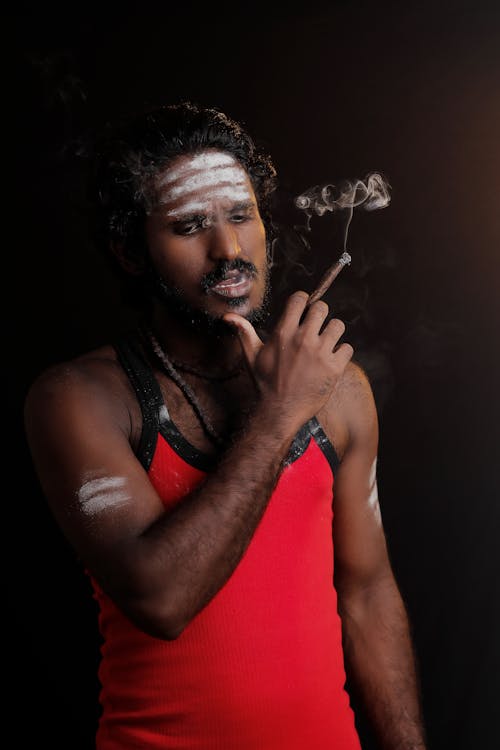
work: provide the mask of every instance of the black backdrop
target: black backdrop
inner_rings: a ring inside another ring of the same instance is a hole
[[[97,638],[94,607],[83,574],[48,513],[31,468],[23,437],[21,409],[27,384],[46,364],[105,341],[118,322],[117,291],[86,235],[78,160],[72,156],[80,136],[102,122],[145,105],[189,98],[220,107],[243,122],[270,149],[281,177],[281,221],[290,225],[297,221],[291,198],[306,187],[381,170],[391,182],[392,204],[382,212],[355,213],[348,238],[353,261],[326,298],[348,324],[346,335],[373,382],[381,425],[379,480],[382,510],[394,567],[412,619],[431,747],[437,750],[488,750],[498,743],[499,651],[499,443],[500,145],[500,16],[496,2],[430,4],[339,2],[309,4],[281,11],[265,4],[151,4],[53,7],[16,5],[4,19],[4,48],[8,50],[3,119],[13,132],[5,142],[4,165],[12,158],[14,203],[4,219],[4,297],[7,301],[7,429],[14,449],[5,473],[7,518],[4,528],[8,685],[6,723],[18,728],[16,746],[91,750],[96,716]],[[310,290],[340,242],[335,216],[312,221],[305,273],[288,276],[281,293],[300,285]]]

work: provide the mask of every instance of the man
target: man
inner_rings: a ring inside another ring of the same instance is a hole
[[[240,126],[221,112],[184,103],[153,111],[112,132],[98,146],[92,180],[98,236],[144,302],[136,331],[113,344],[50,368],[32,385],[26,401],[26,430],[37,473],[55,518],[88,572],[100,609],[102,656],[99,672],[102,710],[97,735],[97,750],[152,748],[355,750],[360,745],[345,683],[347,673],[385,750],[425,748],[406,613],[389,564],[377,497],[377,416],[371,389],[364,372],[351,361],[353,349],[340,341],[345,329],[321,300],[309,306],[304,291],[291,293],[273,330],[260,332],[269,301],[270,198],[275,186],[275,169]]]

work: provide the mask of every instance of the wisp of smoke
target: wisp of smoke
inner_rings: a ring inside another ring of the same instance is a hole
[[[342,211],[345,218],[342,255],[327,269],[316,288],[310,296],[308,304],[311,304],[323,296],[344,267],[351,263],[351,255],[346,251],[349,226],[355,209],[361,206],[364,210],[371,211],[385,207],[390,203],[389,184],[380,173],[376,172],[367,175],[366,179],[346,180],[338,186],[330,184],[310,188],[295,198],[295,205],[306,213],[307,218],[305,229],[310,232],[310,222],[313,215],[322,216],[327,212]]]
[[[310,222],[313,215],[322,216],[327,212],[344,212],[345,220],[343,244],[343,250],[346,251],[348,231],[355,207],[370,211],[385,208],[390,202],[390,186],[386,179],[378,172],[374,172],[367,175],[365,179],[346,180],[337,185],[328,183],[322,186],[314,186],[303,192],[295,198],[295,206],[306,213],[306,229],[310,231]]]
[[[366,211],[371,211],[388,206],[390,201],[389,184],[378,171],[368,174],[365,180],[345,180],[338,186],[329,183],[321,187],[317,186],[310,188],[295,198],[295,205],[307,214],[306,229],[310,232],[310,222],[313,215],[322,216],[328,211],[341,211],[345,220],[344,226],[343,253],[325,272],[315,290],[310,294],[308,304],[312,304],[326,293],[343,268],[351,263],[351,257],[346,250],[347,244],[347,236],[353,213],[355,208],[361,207]]]

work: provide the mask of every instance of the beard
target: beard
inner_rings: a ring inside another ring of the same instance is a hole
[[[202,307],[194,307],[187,302],[181,290],[161,275],[151,266],[147,275],[150,292],[181,324],[190,329],[194,329],[198,332],[212,337],[221,338],[229,335],[234,336],[234,327],[227,323],[219,316],[214,315]],[[228,271],[235,270],[244,271],[254,278],[258,275],[257,268],[251,263],[238,259],[232,261],[223,261],[211,272],[201,279],[201,287],[208,293],[210,287],[224,278]],[[265,275],[264,294],[261,304],[244,316],[254,327],[258,328],[264,324],[270,313],[270,275],[268,266],[266,266]],[[236,310],[248,297],[227,298],[227,304]]]

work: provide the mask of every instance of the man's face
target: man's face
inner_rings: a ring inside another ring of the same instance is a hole
[[[146,221],[146,237],[150,255],[154,268],[161,278],[164,296],[171,309],[183,317],[216,321],[225,313],[232,310],[252,320],[257,318],[267,296],[268,276],[265,229],[258,209],[256,198],[247,173],[231,155],[223,151],[207,150],[198,154],[178,157],[169,167],[156,178],[156,201]]]

